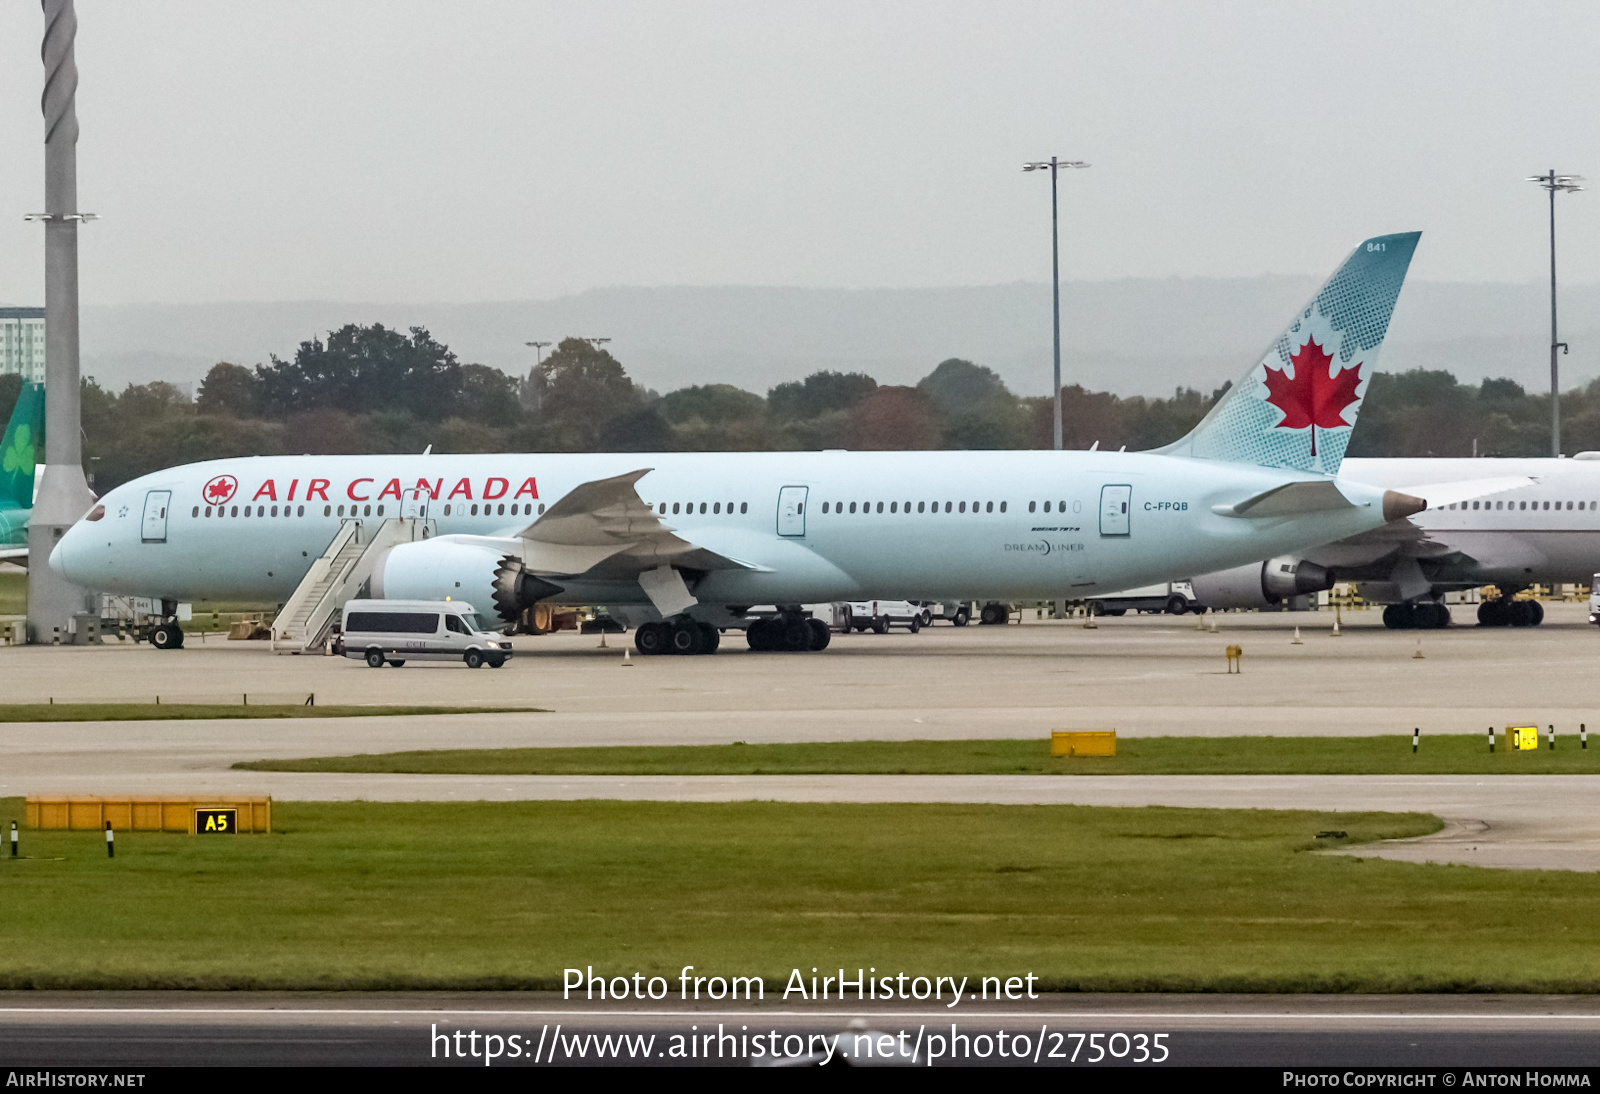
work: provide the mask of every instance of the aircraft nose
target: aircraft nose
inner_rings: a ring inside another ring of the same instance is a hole
[[[52,550],[47,563],[53,571],[64,578],[72,580],[66,562],[67,550],[71,534],[71,530],[58,542]]]
[[[78,584],[82,584],[85,576],[84,557],[85,534],[79,526],[75,525],[68,529],[51,551],[48,561],[50,568],[59,575]]]

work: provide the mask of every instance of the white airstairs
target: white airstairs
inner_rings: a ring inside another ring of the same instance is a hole
[[[432,534],[431,521],[414,518],[387,518],[375,523],[358,519],[346,519],[321,557],[315,560],[290,598],[284,604],[272,626],[272,650],[298,654],[324,648],[335,613],[360,592],[384,551],[398,544],[423,539]]]

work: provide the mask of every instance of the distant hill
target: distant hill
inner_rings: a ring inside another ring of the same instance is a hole
[[[567,335],[611,337],[610,348],[636,379],[662,392],[695,383],[728,382],[763,394],[770,386],[823,368],[867,372],[883,383],[913,383],[946,357],[966,357],[995,369],[1018,395],[1048,394],[1050,384],[1049,285],[1016,284],[958,288],[861,290],[746,287],[608,288],[544,301],[406,305],[317,301],[84,307],[82,338],[84,371],[111,389],[156,379],[195,384],[218,359],[251,365],[291,354],[300,341],[349,322],[426,327],[462,358],[525,374],[534,361],[528,340],[556,341]],[[1064,380],[1123,395],[1166,394],[1181,384],[1209,391],[1243,371],[1319,283],[1310,277],[1266,276],[1248,279],[1141,279],[1067,284],[1063,290]],[[1548,295],[1542,284],[1413,283],[1404,291],[1381,366],[1386,372],[1418,367],[1449,369],[1466,382],[1507,375],[1535,391],[1548,385]],[[1561,364],[1565,388],[1600,375],[1600,285],[1563,289],[1564,336],[1574,347]]]

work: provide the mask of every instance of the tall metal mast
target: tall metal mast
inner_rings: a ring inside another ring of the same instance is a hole
[[[1561,454],[1559,389],[1558,368],[1558,349],[1562,354],[1568,351],[1567,344],[1559,341],[1557,317],[1556,243],[1555,228],[1555,196],[1557,192],[1576,192],[1584,189],[1581,176],[1557,174],[1552,167],[1545,175],[1531,176],[1526,180],[1537,183],[1549,192],[1550,278],[1551,340],[1550,345],[1551,407],[1551,456],[1558,459]]]
[[[74,50],[77,22],[72,0],[42,0],[45,28],[41,54],[46,73],[41,104],[45,122],[45,212],[28,218],[44,222],[46,238],[46,407],[45,456],[39,493],[30,519],[28,625],[31,642],[66,641],[73,615],[89,608],[89,594],[56,575],[47,564],[51,552],[65,531],[95,503],[81,467],[78,250],[77,232],[80,221],[93,218],[77,210],[76,147],[79,131],[74,98],[78,81]]]
[[[1050,169],[1052,204],[1052,260],[1053,282],[1053,380],[1054,403],[1053,448],[1060,451],[1063,447],[1063,420],[1061,394],[1061,322],[1060,318],[1058,202],[1057,185],[1058,170],[1066,169],[1088,168],[1090,164],[1080,161],[1065,161],[1053,156],[1049,161],[1037,161],[1024,164],[1023,171]]]

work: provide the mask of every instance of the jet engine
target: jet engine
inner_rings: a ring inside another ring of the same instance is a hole
[[[501,618],[512,623],[524,609],[563,590],[527,572],[518,558],[491,546],[446,539],[434,539],[396,545],[378,559],[371,578],[372,597],[381,599],[464,600],[483,612],[492,607]]]
[[[1196,602],[1211,608],[1269,608],[1286,599],[1331,588],[1334,583],[1331,570],[1289,555],[1196,577],[1191,582]]]

